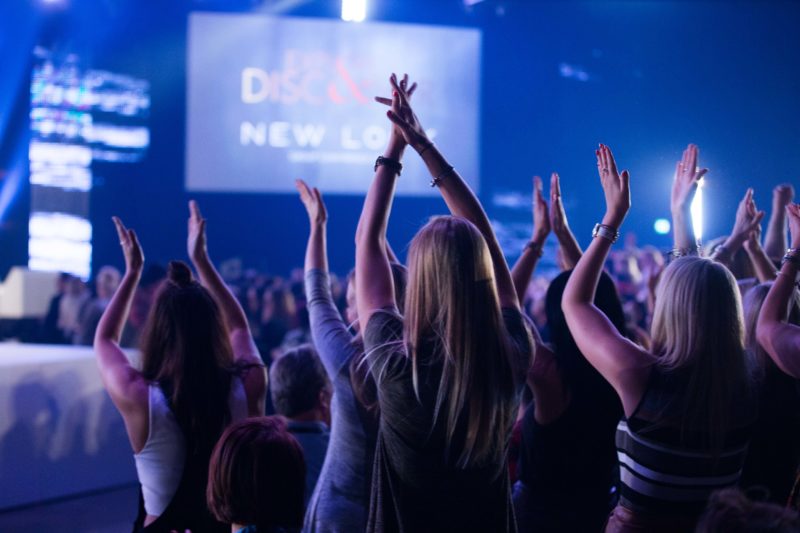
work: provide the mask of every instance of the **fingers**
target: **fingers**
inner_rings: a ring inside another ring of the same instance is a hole
[[[140,248],[140,246],[136,232],[132,229],[128,229],[127,232],[128,241],[132,246],[135,250],[136,249]]]
[[[197,220],[202,220],[202,216],[197,203],[195,200],[190,200],[189,203],[189,208],[191,217]]]
[[[542,180],[540,176],[534,176],[533,179],[533,185],[534,193],[538,196],[536,197],[541,196],[542,190]]]
[[[389,106],[391,106],[392,102],[392,98],[380,97],[377,96],[373,98],[376,102]]]
[[[406,74],[404,74],[402,80],[401,79],[400,85],[403,91],[406,92],[407,90],[408,79],[408,75]]]
[[[708,173],[709,169],[705,168],[704,168],[696,172],[694,179],[694,180],[698,181],[701,179]]]
[[[620,175],[621,184],[624,191],[629,189],[630,178],[628,170],[624,170]]]
[[[390,78],[390,83],[394,89],[398,92],[402,105],[409,105],[407,100],[405,91],[401,88],[398,82],[396,75],[392,74]]]
[[[560,178],[557,172],[552,172],[551,177],[550,188],[551,196],[559,197],[561,196],[560,183]]]
[[[608,146],[604,144],[604,149],[606,156],[606,166],[609,170],[614,176],[618,175],[616,163],[613,154]]]
[[[128,231],[123,224],[121,220],[118,217],[114,216],[111,218],[115,225],[121,245],[126,243],[129,242]]]
[[[407,97],[411,97],[413,93],[414,93],[418,86],[416,82],[414,82],[408,89],[406,92],[407,96]]]

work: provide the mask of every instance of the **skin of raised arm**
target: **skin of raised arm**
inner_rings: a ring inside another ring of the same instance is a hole
[[[432,177],[438,180],[438,187],[452,215],[462,217],[473,223],[485,239],[493,261],[495,281],[501,306],[519,309],[519,303],[509,269],[488,218],[476,196],[466,183],[427,137],[424,129],[410,106],[407,93],[393,78],[392,83],[399,98],[398,108],[390,110],[387,115],[397,127],[395,131],[402,135],[406,142],[421,155]]]
[[[523,305],[525,298],[525,294],[531,278],[540,257],[540,253],[550,230],[550,222],[547,203],[542,194],[542,179],[535,175],[534,180],[533,209],[533,228],[531,244],[539,253],[530,246],[526,246],[519,258],[512,269],[511,274],[519,302]]]
[[[752,233],[758,230],[761,221],[764,216],[764,212],[757,210],[753,197],[753,190],[748,188],[737,209],[734,226],[729,236],[723,245],[722,250],[717,250],[711,258],[729,266],[734,256],[750,237]]]
[[[397,174],[386,165],[379,165],[376,170],[372,183],[365,199],[356,234],[356,304],[360,323],[365,328],[374,312],[383,308],[396,306],[395,292],[387,250],[386,232],[396,184]],[[384,157],[400,162],[407,143],[397,127],[393,127]],[[407,98],[417,84],[406,90],[408,79],[406,75],[400,83],[393,73],[390,79],[393,90],[392,98],[389,102],[391,109],[388,113],[400,113],[400,92],[402,91]],[[385,103],[386,99],[376,98],[380,102]]]
[[[564,270],[570,270],[574,268],[583,253],[576,239],[569,226],[565,210],[563,204],[560,186],[560,178],[558,174],[554,172],[551,176],[550,195],[550,216],[552,229],[559,243]]]
[[[197,271],[201,284],[207,289],[219,306],[227,326],[235,361],[254,366],[246,371],[243,378],[248,400],[248,409],[251,416],[264,415],[267,375],[252,336],[246,316],[241,306],[220,276],[209,257],[207,247],[205,230],[206,222],[203,218],[195,201],[189,201],[190,214],[188,226],[187,250],[190,258]]]
[[[771,281],[775,279],[776,275],[775,267],[773,262],[767,255],[761,246],[760,239],[760,229],[752,232],[744,245],[745,249],[755,269],[757,277],[760,283]]]
[[[143,448],[147,438],[148,428],[147,410],[148,406],[148,386],[140,372],[133,367],[119,345],[121,334],[128,315],[135,291],[141,276],[144,261],[144,257],[135,232],[126,228],[118,218],[113,218],[125,256],[126,272],[118,288],[100,319],[94,339],[94,348],[102,378],[109,395],[123,417],[132,447],[136,453]]]
[[[781,184],[773,189],[773,195],[772,208],[763,247],[767,257],[775,261],[780,261],[784,252],[788,245],[786,229],[786,206],[793,202],[794,192],[792,185],[788,184]]]
[[[626,413],[630,415],[639,403],[649,376],[651,356],[619,333],[608,318],[593,304],[598,282],[607,256],[612,244],[608,239],[597,236],[582,256],[569,279],[563,295],[562,306],[568,326],[572,332],[577,345],[586,358],[617,391]],[[602,144],[596,152],[598,167],[606,199],[607,210],[602,223],[618,231],[630,206],[629,177],[627,171],[618,174],[611,150]]]
[[[762,306],[758,319],[756,332],[758,341],[777,365],[786,373],[796,378],[800,376],[800,327],[786,323],[788,313],[789,303],[795,291],[795,281],[798,269],[795,264],[787,260],[782,267]],[[792,238],[792,248],[800,247],[800,206],[791,203],[786,209],[789,217],[789,222]]]
[[[296,185],[302,202],[308,214],[310,227],[309,236],[306,251],[304,268],[306,272],[316,269],[328,272],[328,264],[326,240],[327,210],[318,188],[310,188],[303,180],[296,180]]]
[[[672,189],[670,206],[673,220],[674,245],[677,250],[690,250],[697,245],[690,211],[692,201],[696,192],[699,180],[707,173],[708,169],[697,170],[699,150],[695,144],[689,144],[683,153],[682,159],[676,165],[676,171]]]

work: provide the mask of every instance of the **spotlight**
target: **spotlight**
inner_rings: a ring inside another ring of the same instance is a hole
[[[367,0],[342,0],[342,8],[341,17],[343,21],[358,22],[364,21],[366,17],[367,5]]]
[[[702,240],[703,230],[703,188],[705,184],[705,179],[701,178],[698,183],[697,190],[690,209],[694,230],[694,234],[697,241]]]
[[[655,220],[654,225],[654,230],[657,234],[664,235],[668,234],[671,228],[670,220],[664,218],[660,218]]]

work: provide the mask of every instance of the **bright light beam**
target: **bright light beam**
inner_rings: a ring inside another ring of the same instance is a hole
[[[343,21],[356,22],[360,22],[365,21],[367,9],[367,0],[342,0],[342,8],[341,17]]]
[[[691,205],[690,210],[694,231],[695,238],[698,242],[701,241],[703,233],[703,190],[705,183],[705,179],[701,178],[698,182],[697,190]]]

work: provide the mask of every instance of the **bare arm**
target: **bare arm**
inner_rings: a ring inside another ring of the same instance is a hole
[[[408,98],[404,91],[393,82],[400,98],[400,109],[389,111],[389,117],[399,129],[408,144],[420,153],[433,179],[433,183],[438,187],[452,215],[464,218],[474,224],[486,241],[493,262],[495,281],[501,306],[519,309],[517,296],[509,269],[490,222],[479,201],[467,184],[427,137],[418,119],[409,105]]]
[[[316,269],[328,272],[328,262],[326,240],[327,211],[318,188],[310,188],[303,180],[296,180],[296,184],[300,197],[309,217],[310,231],[306,251],[304,268],[305,272]]]
[[[512,269],[511,274],[519,303],[523,305],[528,285],[536,265],[541,257],[543,246],[550,229],[550,221],[548,215],[548,206],[542,195],[542,179],[535,175],[534,180],[533,207],[533,228],[532,239],[525,248]]]
[[[120,285],[109,303],[100,320],[94,339],[94,348],[103,383],[116,407],[122,413],[134,452],[144,447],[147,434],[148,385],[140,372],[133,367],[119,345],[121,333],[128,316],[135,291],[141,276],[144,261],[144,257],[135,232],[126,228],[118,218],[113,218],[125,257],[126,271]]]
[[[552,229],[559,243],[564,270],[569,270],[573,269],[582,256],[582,251],[576,239],[569,226],[565,210],[563,204],[560,186],[560,178],[558,174],[554,172],[551,176],[550,195],[550,216]]]
[[[386,232],[397,179],[397,172],[388,165],[378,165],[372,183],[365,199],[356,234],[356,303],[360,324],[365,328],[374,312],[387,307],[396,307],[395,290],[387,250]],[[405,140],[397,127],[393,127],[389,142],[383,156],[389,160],[400,162],[406,145]],[[393,73],[390,80],[394,93],[389,103],[391,109],[390,113],[400,113],[400,92],[407,99],[414,90],[416,83],[407,89],[408,77],[399,82]],[[385,99],[377,99],[385,104]]]
[[[576,266],[565,288],[562,305],[566,320],[578,347],[587,359],[616,390],[628,415],[632,413],[643,394],[649,372],[651,356],[619,333],[605,314],[596,307],[593,302],[601,273],[612,242],[609,238],[597,237],[592,242]],[[606,199],[607,210],[602,223],[614,231],[618,231],[630,207],[629,176],[627,170],[619,174],[609,147],[602,145],[596,153],[599,172]]]
[[[747,240],[743,245],[754,267],[758,281],[762,283],[774,280],[776,276],[775,265],[765,252],[760,243],[760,225],[757,230],[752,232]]]
[[[689,144],[683,153],[682,159],[676,164],[676,171],[671,194],[671,210],[673,222],[674,245],[676,252],[685,253],[698,250],[690,210],[700,179],[707,173],[708,169],[697,170],[699,151],[697,145]]]
[[[249,409],[251,416],[263,415],[267,380],[266,373],[251,333],[246,316],[238,301],[230,291],[215,268],[208,255],[205,230],[206,222],[203,218],[195,201],[189,201],[190,215],[188,226],[187,250],[200,279],[201,284],[207,289],[219,306],[227,327],[235,361],[257,367],[249,369],[243,378],[248,397]]]
[[[764,251],[769,259],[779,262],[788,246],[786,227],[786,206],[792,202],[794,195],[794,188],[789,184],[783,184],[776,187],[773,191],[772,209],[764,242]]]
[[[718,247],[712,257],[713,260],[720,262],[729,267],[732,260],[735,255],[751,236],[752,233],[758,230],[761,221],[764,215],[764,211],[758,211],[753,198],[753,190],[748,188],[737,209],[734,226],[731,233],[722,246]]]
[[[758,341],[778,366],[786,373],[796,378],[800,376],[800,327],[786,323],[790,301],[795,291],[795,280],[797,275],[800,256],[795,252],[791,254],[796,259],[785,262],[780,271],[764,302],[758,319],[756,332]],[[800,206],[791,203],[787,208],[792,237],[792,249],[800,248]]]

